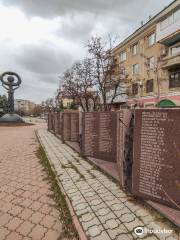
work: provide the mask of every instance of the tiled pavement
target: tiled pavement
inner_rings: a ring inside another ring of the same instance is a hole
[[[36,126],[20,127],[0,127],[0,240],[29,240],[27,239],[36,240],[56,240],[62,231],[62,225],[59,219],[57,210],[53,207],[54,203],[52,199],[47,196],[50,192],[48,182],[43,179],[47,176],[46,175],[36,155],[36,153],[38,146],[38,142],[35,135],[35,129],[41,127],[37,125]]]
[[[161,240],[171,240],[178,239],[178,235],[165,219],[163,219],[164,221],[157,220],[156,216],[141,204],[134,201],[123,192],[116,183],[112,182],[108,177],[96,169],[65,144],[64,144],[52,134],[47,131],[45,129],[39,130],[38,134],[39,138],[56,173],[64,189],[67,194],[83,228],[88,238],[88,239],[99,240],[130,240],[134,239]],[[144,234],[138,237],[133,230],[139,226],[154,230],[154,234]],[[172,233],[158,233],[158,231],[163,229],[172,230]]]

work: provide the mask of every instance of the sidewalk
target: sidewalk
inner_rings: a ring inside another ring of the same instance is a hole
[[[36,155],[39,144],[35,135],[35,129],[39,128],[44,125],[38,125],[23,127],[0,127],[0,240],[29,240],[27,239],[36,240],[57,240],[62,231],[62,225],[59,219],[59,212],[52,206],[56,203],[47,195],[51,193],[48,181],[43,179],[47,176]]]
[[[59,179],[61,184],[65,191],[88,239],[99,240],[131,240],[135,239],[160,240],[170,240],[179,239],[177,234],[166,219],[162,218],[163,221],[158,220],[158,214],[154,211],[150,210],[130,197],[127,196],[126,193],[121,190],[119,186],[102,173],[87,162],[68,146],[64,144],[52,134],[43,129],[38,131],[38,136]],[[155,230],[153,234],[149,234],[145,233],[138,237],[134,232],[134,228],[135,228],[140,226],[144,228]],[[154,233],[158,230],[164,230],[162,229],[172,230],[172,233]]]

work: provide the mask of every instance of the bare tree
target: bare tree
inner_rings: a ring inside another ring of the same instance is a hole
[[[43,109],[42,105],[36,105],[33,109],[29,111],[29,115],[32,115],[36,117],[41,116],[42,113],[43,115]]]
[[[97,110],[98,104],[98,95],[96,90],[95,92],[94,85],[95,85],[93,75],[92,73],[93,67],[91,59],[87,58],[84,59],[84,60],[77,62],[73,65],[71,69],[69,69],[64,73],[63,78],[63,83],[64,81],[63,88],[63,92],[68,96],[74,99],[77,104],[80,105],[83,111]]]
[[[96,111],[100,109],[105,111],[110,109],[112,105],[119,95],[126,94],[125,87],[124,89],[123,85],[126,76],[121,73],[121,68],[113,54],[113,48],[116,40],[112,41],[111,37],[109,35],[108,44],[104,43],[100,37],[92,37],[88,42],[87,48],[88,50],[89,56],[81,61],[77,62],[69,69],[65,71],[63,75],[61,75],[61,82],[63,82],[63,91],[64,95],[71,98],[81,107],[83,111]]]
[[[96,88],[100,97],[102,105],[102,110],[107,111],[105,110],[109,110],[112,105],[117,97],[118,96],[126,93],[124,88],[122,84],[124,81],[125,75],[123,78],[122,76],[119,64],[117,63],[117,59],[114,57],[112,49],[113,49],[115,42],[116,41],[112,41],[111,37],[109,35],[109,40],[108,38],[109,45],[104,42],[103,42],[102,38],[98,37],[92,37],[90,41],[89,39],[88,46],[88,51],[91,57],[91,60],[93,64],[93,74]]]
[[[51,111],[55,111],[56,109],[56,107],[55,107],[53,98],[48,98],[47,100],[42,102],[42,104],[41,104],[44,109],[44,111],[48,112]]]

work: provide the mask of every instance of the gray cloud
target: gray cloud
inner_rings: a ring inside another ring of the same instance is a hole
[[[68,52],[66,50],[66,52],[62,49],[58,49],[49,45],[41,44],[42,45],[39,44],[35,45],[27,45],[21,46],[21,47],[16,55],[16,62],[24,68],[28,70],[30,72],[32,72],[40,74],[55,74],[59,73],[63,71],[71,64],[72,64],[72,58]]]
[[[58,87],[58,75],[71,65],[73,61],[73,57],[66,50],[66,52],[62,49],[56,48],[52,46],[46,44],[28,45],[24,45],[19,47],[15,47],[11,46],[11,43],[5,43],[4,41],[3,47],[1,44],[0,49],[1,53],[0,56],[0,60],[1,72],[8,71],[15,71],[21,76],[22,80],[22,85],[15,94],[15,98],[19,98],[30,99],[39,102],[47,98],[52,97],[55,91]],[[6,93],[1,86],[0,88],[0,94]]]
[[[36,77],[33,75],[28,75],[25,79],[23,78],[22,86],[16,91],[15,96],[16,98],[29,99],[30,99],[36,102],[39,102],[48,98],[52,98],[54,94],[57,87],[57,83],[52,82],[51,80],[48,82],[44,82],[38,81],[40,80],[32,77]],[[28,88],[28,92],[27,90]]]
[[[29,14],[41,16],[46,17],[58,16],[59,15],[68,13],[71,11],[84,12],[103,13],[103,14],[109,12],[113,10],[113,11],[117,12],[117,10],[121,8],[127,1],[128,0],[123,0],[119,1],[113,0],[109,1],[105,0],[98,0],[100,1],[93,0],[89,1],[81,0],[72,1],[62,0],[52,0],[54,1],[44,0],[29,1],[19,0],[3,0],[3,3],[9,5],[19,6],[25,11]],[[121,4],[116,4],[119,2]]]
[[[29,43],[16,42],[9,40],[0,43],[0,67],[1,71],[11,70],[16,71],[22,76],[23,82],[22,86],[17,92],[16,97],[30,99],[39,102],[47,98],[52,97],[58,85],[58,75],[71,65],[74,60],[81,59],[85,54],[84,46],[93,33],[102,36],[107,36],[108,33],[119,37],[119,42],[130,34],[134,29],[140,26],[140,20],[146,21],[149,15],[153,15],[159,11],[172,1],[170,0],[119,0],[90,0],[29,0],[0,0],[0,4],[4,6],[14,6],[22,10],[28,19],[32,19],[36,16],[40,16],[42,21],[55,19],[60,22],[58,30],[52,33],[52,37],[48,42],[48,35],[46,39],[37,40],[37,42]]]
[[[123,18],[131,19],[135,17],[138,18],[146,15],[153,14],[158,11],[162,8],[162,1],[150,0],[146,1],[142,0],[113,0],[109,1],[105,0],[78,0],[74,1],[64,0],[38,0],[34,1],[26,0],[2,0],[3,4],[10,5],[18,6],[22,8],[27,14],[45,17],[47,18],[67,14],[70,12],[90,12],[96,14],[100,14],[104,15],[108,14],[110,16],[125,17]],[[169,4],[172,0],[163,0],[163,5]]]
[[[61,22],[59,30],[58,29],[57,34],[66,38],[73,40],[77,40],[79,41],[86,40],[90,37],[95,25],[96,25],[97,17],[90,13],[83,13],[75,14],[71,13],[67,15],[65,15]]]

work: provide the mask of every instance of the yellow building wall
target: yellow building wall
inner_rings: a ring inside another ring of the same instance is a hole
[[[73,100],[68,98],[63,98],[62,100],[63,106],[68,108],[69,106],[70,108],[71,103],[72,105]]]
[[[114,55],[117,60],[118,65],[123,68],[125,68],[126,72],[128,75],[127,81],[129,86],[130,94],[129,98],[137,98],[151,96],[158,96],[158,83],[159,81],[159,86],[160,94],[164,94],[176,91],[180,91],[180,89],[169,89],[169,78],[168,71],[161,68],[161,57],[162,48],[165,47],[161,44],[156,42],[152,46],[148,47],[147,42],[147,37],[152,33],[156,33],[156,26],[153,26],[147,30],[131,40],[121,47],[115,49]],[[155,56],[155,63],[158,68],[158,74],[152,69],[148,71],[146,64],[148,58]],[[132,95],[132,84],[142,81],[143,84],[142,91],[139,87],[137,95]],[[154,91],[150,93],[146,93],[146,81],[151,79],[155,80],[154,81]],[[139,47],[139,51],[137,55],[133,56],[131,51],[131,47],[138,42]],[[133,75],[132,72],[132,65],[138,63],[139,63],[140,70],[139,74]],[[122,62],[120,60],[120,53],[126,50],[126,60]],[[159,80],[157,81],[157,74]]]

